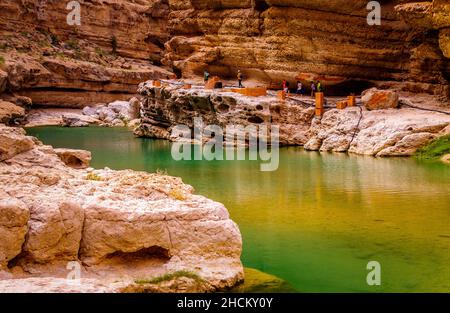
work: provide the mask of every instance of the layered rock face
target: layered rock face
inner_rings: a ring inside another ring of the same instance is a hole
[[[205,281],[205,288],[212,290],[230,287],[243,279],[243,272],[240,257],[242,243],[238,227],[229,217],[227,210],[223,205],[193,193],[193,188],[182,183],[180,179],[157,174],[149,174],[143,172],[83,169],[90,158],[88,154],[72,150],[56,150],[39,142],[34,138],[25,136],[23,130],[0,125],[1,142],[0,151],[0,233],[4,239],[0,245],[0,291],[90,291],[96,285],[96,291],[119,291],[140,279],[148,279],[170,272],[185,270],[194,272]],[[66,278],[70,271],[67,266],[70,261],[80,264],[81,280],[72,281]]]
[[[250,126],[268,126],[264,136],[270,137],[270,125],[279,125],[280,143],[286,145],[303,145],[307,140],[306,134],[314,116],[314,108],[308,108],[292,103],[285,104],[280,101],[274,101],[273,97],[262,97],[254,98],[242,96],[234,93],[199,89],[182,89],[175,87],[155,87],[149,82],[140,85],[139,92],[143,97],[141,105],[141,123],[134,133],[140,136],[178,140],[177,134],[173,132],[175,125],[185,125],[194,129],[194,117],[200,117],[203,124],[198,126],[203,130],[210,125],[220,126],[225,131],[227,125],[233,125],[245,127]],[[250,136],[259,136],[256,132]]]
[[[300,145],[309,150],[336,152],[350,152],[358,154],[377,156],[411,156],[421,147],[438,137],[449,134],[450,130],[450,115],[442,113],[407,108],[395,109],[399,104],[398,95],[390,91],[382,91],[371,89],[365,92],[362,100],[366,107],[354,107],[343,110],[333,109],[326,111],[322,117],[314,117],[314,106],[308,106],[306,102],[292,99],[281,101],[274,96],[260,97],[246,97],[235,93],[197,89],[182,89],[175,87],[154,87],[150,82],[140,85],[139,91],[143,97],[141,105],[141,124],[134,132],[139,136],[169,139],[175,141],[180,140],[178,132],[173,130],[179,125],[185,125],[194,130],[194,117],[201,117],[203,121],[202,128],[212,125],[219,125],[225,133],[228,125],[258,126],[265,125],[268,130],[275,125],[279,127],[281,145]]]
[[[79,1],[81,10],[81,25],[68,25],[66,16],[72,11],[66,8],[69,1],[43,0],[29,0],[21,1],[7,0],[0,3],[0,56],[4,57],[3,72],[8,74],[6,89],[31,98],[36,105],[78,107],[117,100],[128,100],[135,92],[138,83],[151,78],[164,78],[171,73],[159,67],[163,51],[164,42],[169,38],[166,29],[166,18],[169,5],[164,1],[127,1],[107,0]],[[1,87],[0,93],[5,89]]]
[[[419,2],[407,0],[382,0],[382,25],[367,25],[367,0],[243,0],[204,1],[200,0],[99,0],[81,1],[81,25],[67,25],[67,2],[52,0],[4,0],[0,5],[0,54],[5,60],[0,73],[0,92],[5,89],[30,97],[36,105],[78,107],[126,99],[135,92],[138,83],[151,78],[164,78],[172,74],[160,64],[166,65],[178,75],[190,78],[201,76],[204,69],[208,68],[212,75],[235,79],[237,69],[242,69],[245,79],[262,85],[287,79],[293,83],[298,79],[305,83],[320,79],[330,94],[358,93],[373,86],[449,96],[449,5],[446,0]]]
[[[369,12],[366,8],[368,1],[358,0],[305,1],[275,0],[231,1],[170,1],[171,8],[168,29],[173,38],[166,44],[166,52],[163,63],[172,66],[184,75],[190,77],[201,74],[204,69],[209,68],[211,74],[234,79],[238,68],[243,70],[245,78],[265,83],[287,79],[293,82],[298,79],[304,80],[319,79],[328,87],[328,93],[345,94],[352,92],[358,93],[371,85],[377,85],[419,92],[423,91],[448,96],[450,66],[449,59],[445,57],[448,23],[448,3],[443,0],[435,0],[432,5],[441,31],[426,31],[414,25],[410,26],[401,20],[394,9],[394,5],[412,1],[382,1],[382,26],[368,26],[367,17]]]

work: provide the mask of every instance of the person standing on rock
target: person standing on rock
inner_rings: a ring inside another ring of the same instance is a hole
[[[205,69],[204,74],[204,82],[206,83],[209,79],[210,75],[207,69],[206,71]]]
[[[287,94],[289,94],[289,86],[290,86],[289,82],[286,81],[285,83],[284,92]]]
[[[322,85],[320,81],[318,81],[317,84],[317,90],[318,92],[322,92],[323,90]]]
[[[315,95],[316,90],[316,86],[314,82],[311,82],[311,97],[314,97]]]
[[[243,77],[243,75],[241,71],[239,69],[237,75],[239,86],[239,88],[243,88],[244,87],[242,83]]]
[[[296,93],[300,95],[303,95],[303,86],[301,82],[299,81],[297,81],[297,89]]]

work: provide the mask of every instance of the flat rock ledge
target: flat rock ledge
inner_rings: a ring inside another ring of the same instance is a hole
[[[132,290],[143,292],[171,291],[172,285],[176,292],[186,291],[207,292],[230,288],[243,280],[243,268],[240,260],[242,241],[238,227],[229,217],[228,211],[223,205],[193,193],[193,188],[183,183],[180,178],[129,170],[117,171],[107,169],[76,169],[66,165],[51,146],[44,145],[35,138],[27,136],[22,129],[8,127],[0,124],[0,234],[0,292],[124,292]],[[192,273],[200,280],[175,275],[171,282],[164,282],[162,288],[157,284],[146,284],[135,287],[138,281],[152,280],[163,275],[182,272]]]

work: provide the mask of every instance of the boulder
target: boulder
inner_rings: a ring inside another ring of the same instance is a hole
[[[412,154],[419,148],[425,145],[433,138],[442,136],[450,132],[450,116],[443,114],[412,109],[403,109],[388,111],[379,110],[369,111],[354,107],[343,110],[334,109],[326,111],[321,120],[314,119],[309,130],[310,138],[304,147],[306,150],[342,152],[346,151],[357,154],[377,156],[407,156]]]
[[[79,169],[82,168],[88,168],[90,162],[92,158],[91,153],[90,151],[82,150],[71,149],[61,148],[57,148],[59,149],[54,149],[54,150],[60,159],[68,166]]]
[[[127,101],[115,101],[113,102],[108,104],[108,107],[116,113],[127,112],[129,109],[129,102]]]
[[[126,125],[124,121],[126,119],[121,118],[123,119],[114,119],[111,123],[110,122],[111,126],[116,127],[125,127]]]
[[[6,126],[0,123],[0,161],[3,161],[13,157],[18,154],[32,149],[35,144],[32,138],[24,135],[26,134],[23,129],[19,128],[6,127]]]
[[[426,132],[421,133],[415,133],[407,135],[400,140],[394,145],[386,148],[380,151],[376,156],[382,157],[389,156],[410,156],[414,154],[419,148],[424,146],[436,138],[436,135]]]
[[[117,118],[117,114],[115,111],[108,107],[101,107],[97,112],[100,120],[104,122],[109,123],[113,121],[113,120]]]
[[[0,279],[0,292],[15,290],[22,291],[55,291],[70,290],[77,291],[94,290],[92,286],[108,286],[110,291],[119,291],[137,279],[152,278],[179,271],[192,271],[208,284],[210,291],[232,287],[243,279],[243,269],[240,259],[242,244],[240,232],[223,205],[193,193],[193,188],[183,183],[180,178],[127,170],[123,171],[83,169],[73,169],[61,161],[67,153],[72,156],[79,155],[73,151],[54,149],[26,136],[23,130],[1,126],[0,135],[7,133],[17,141],[30,139],[34,144],[30,150],[16,155],[0,164],[0,237],[5,242],[0,243],[1,266],[9,265],[0,275],[8,277],[8,281]],[[68,273],[67,266],[69,261],[80,263],[83,282],[72,288],[54,277],[66,277]],[[168,285],[164,290],[178,290],[176,286]],[[8,202],[3,199],[20,199],[21,202]],[[9,140],[14,147],[15,141]]]
[[[131,100],[130,98],[129,104],[130,120],[136,119],[140,117],[140,102],[138,98],[134,97]]]
[[[265,125],[269,130],[272,125],[279,125],[279,141],[281,145],[301,145],[308,141],[308,130],[314,117],[314,108],[302,106],[295,102],[289,100],[282,104],[269,97],[249,97],[241,94],[218,90],[184,89],[172,86],[155,87],[148,82],[140,85],[138,91],[142,97],[140,106],[141,116],[141,123],[134,131],[135,135],[139,136],[178,140],[178,136],[171,136],[173,127],[177,125],[185,125],[193,129],[193,117],[201,117],[203,121],[203,128],[207,125],[217,125],[225,129],[229,125],[239,125],[255,129]],[[263,136],[269,136],[269,132],[264,132]]]
[[[84,115],[91,116],[97,118],[98,118],[98,113],[99,107],[92,107],[88,106],[83,108],[82,112]]]
[[[12,96],[10,101],[14,103],[19,106],[26,108],[30,108],[32,105],[32,99],[28,97],[19,95],[15,95],[13,96]]]
[[[0,269],[5,268],[10,260],[11,260],[21,253],[28,227],[27,226],[30,214],[28,209],[22,201],[10,197],[8,198],[0,198]]]
[[[81,205],[72,200],[67,200],[65,196],[56,194],[52,197],[38,195],[28,200],[30,204],[30,219],[27,239],[23,248],[25,255],[26,261],[41,263],[54,261],[71,260],[77,260],[82,233],[84,214]]]
[[[62,115],[63,125],[69,127],[86,127],[92,124],[99,124],[100,121],[98,119],[88,116],[80,114],[72,113],[67,113]]]
[[[14,104],[6,101],[0,100],[0,123],[10,124],[14,122],[15,120],[24,118],[25,114],[25,110],[21,107]]]
[[[396,108],[399,106],[399,96],[396,92],[389,90],[379,90],[376,88],[372,88],[367,90],[362,93],[362,97],[361,99],[364,105],[367,110],[378,110]]]

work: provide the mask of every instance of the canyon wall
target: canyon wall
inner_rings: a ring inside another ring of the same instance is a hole
[[[0,70],[7,73],[8,77],[7,91],[30,97],[35,105],[56,105],[72,107],[81,107],[91,104],[129,98],[136,93],[137,84],[145,80],[155,78],[164,78],[171,73],[159,67],[163,52],[164,43],[168,40],[166,25],[168,6],[166,1],[140,0],[80,0],[81,16],[81,25],[68,25],[67,16],[70,11],[66,7],[69,1],[49,0],[5,0],[0,3],[0,55],[3,59]]]
[[[246,81],[262,85],[287,79],[293,83],[299,79],[306,83],[318,79],[322,80],[329,94],[357,93],[372,86],[417,92],[424,92],[449,97],[450,57],[450,5],[447,0],[416,2],[408,0],[381,0],[382,25],[369,26],[367,22],[367,0],[212,0],[79,0],[81,7],[81,26],[71,26],[66,23],[68,1],[46,0],[5,0],[0,3],[0,92],[19,93],[31,98],[35,104],[77,107],[126,98],[135,93],[139,82],[155,78],[165,78],[175,73],[178,77],[199,78],[205,69],[225,79],[235,79],[237,69],[242,69]]]
[[[429,2],[429,10],[421,13],[440,20],[440,24],[425,28],[403,22],[394,5],[412,1],[382,1],[382,26],[369,26],[367,22],[368,11],[365,7],[369,1],[357,0],[353,1],[339,0],[294,1],[290,0],[206,1],[170,1],[171,9],[168,26],[172,38],[166,45],[166,52],[163,63],[173,67],[185,76],[200,75],[207,67],[212,74],[234,79],[239,68],[247,79],[259,81],[303,80],[320,79],[326,84],[340,86],[329,88],[330,92],[358,92],[373,84],[385,87],[394,87],[415,91],[424,91],[448,96],[450,67],[449,59],[444,57],[439,44],[439,29],[447,33],[450,19],[446,13],[450,6],[446,1]],[[404,16],[410,19],[415,17],[409,11]]]

